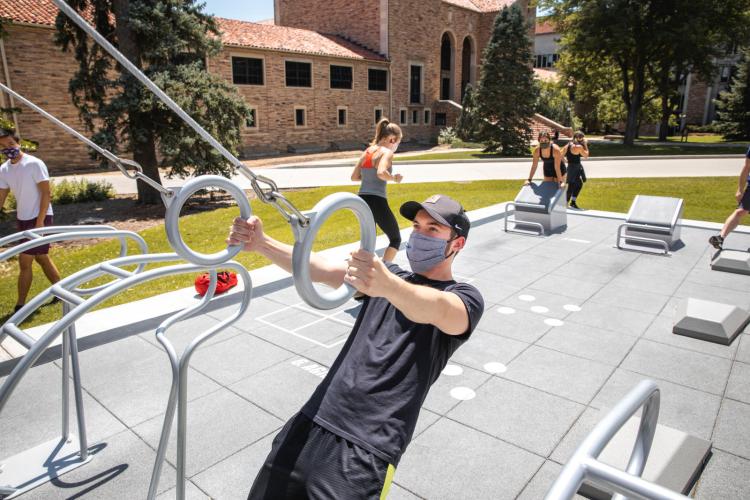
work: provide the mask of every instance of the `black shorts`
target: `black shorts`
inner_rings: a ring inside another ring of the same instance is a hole
[[[387,497],[395,468],[379,457],[323,428],[300,412],[288,421],[273,441],[272,448],[252,486],[247,500],[347,499],[379,499]]]
[[[745,190],[744,194],[739,203],[739,206],[737,207],[750,212],[750,182],[748,182],[748,184]]]

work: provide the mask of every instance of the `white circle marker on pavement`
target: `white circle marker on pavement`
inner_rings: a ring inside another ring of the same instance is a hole
[[[503,373],[507,371],[507,366],[501,363],[497,362],[489,362],[484,365],[484,370],[488,372],[488,373],[497,374]]]
[[[523,295],[519,295],[519,300],[527,302],[531,302],[536,300],[536,297],[532,296],[534,295],[529,295],[525,294]]]
[[[564,322],[558,319],[554,318],[548,318],[544,320],[544,323],[548,325],[549,326],[557,327],[558,326],[563,326]]]
[[[577,312],[581,311],[581,307],[577,305],[571,304],[567,304],[562,307],[567,311],[573,312]]]
[[[497,309],[497,312],[501,314],[508,315],[513,314],[517,311],[514,308],[502,306]]]
[[[475,391],[467,387],[456,387],[451,390],[450,394],[453,398],[464,401],[468,400],[473,399],[476,395]]]
[[[547,307],[541,306],[532,306],[531,309],[531,311],[536,313],[543,314],[549,312],[549,310]]]
[[[462,374],[463,372],[463,368],[457,365],[453,364],[449,364],[445,366],[445,367],[442,371],[443,374],[447,376],[457,376]]]

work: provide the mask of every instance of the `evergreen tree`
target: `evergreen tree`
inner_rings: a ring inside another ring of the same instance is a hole
[[[472,85],[468,84],[466,88],[462,104],[462,110],[456,126],[456,132],[459,138],[465,141],[474,141],[478,140],[478,133],[480,129],[481,119],[478,115],[477,94]]]
[[[206,61],[221,49],[218,30],[212,17],[203,12],[204,4],[191,0],[68,0],[69,4],[80,12],[88,12],[96,29],[103,35],[189,114],[230,151],[235,151],[240,143],[240,128],[250,110],[233,87],[219,77],[207,72]],[[57,42],[64,51],[72,50],[80,66],[68,85],[73,101],[96,143],[118,154],[130,153],[150,178],[160,182],[159,167],[169,167],[169,175],[180,175],[213,173],[228,176],[236,169],[201,138],[139,82],[61,12],[57,19]],[[138,183],[138,200],[142,203],[157,203],[161,199],[156,191],[142,183]]]
[[[736,73],[731,82],[730,90],[721,93],[720,98],[716,101],[718,115],[717,128],[726,140],[744,140],[750,138],[750,48],[742,50],[742,58],[737,68]]]
[[[531,64],[532,58],[531,45],[528,35],[529,28],[521,9],[515,4],[511,7],[504,7],[496,17],[491,38],[484,52],[481,78],[477,94],[478,108],[478,115],[481,120],[481,128],[480,137],[486,145],[486,151],[498,151],[507,156],[528,154],[531,132],[530,121],[534,114],[537,95]]]

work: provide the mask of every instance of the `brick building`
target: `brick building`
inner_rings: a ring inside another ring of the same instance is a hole
[[[224,47],[219,56],[208,61],[208,70],[232,82],[253,110],[242,132],[245,156],[276,152],[359,147],[371,138],[376,120],[384,115],[403,126],[407,141],[434,141],[440,128],[455,122],[465,85],[478,81],[481,54],[491,34],[491,28],[498,11],[507,5],[519,4],[532,20],[536,11],[524,0],[275,0],[274,24],[218,19]],[[84,130],[66,88],[76,66],[72,55],[63,53],[53,42],[56,8],[50,0],[0,0],[0,16],[8,33],[0,48],[0,80],[79,130]],[[40,142],[39,153],[56,173],[90,166],[87,149],[28,109],[16,116],[20,132]],[[10,105],[5,95],[0,105]]]

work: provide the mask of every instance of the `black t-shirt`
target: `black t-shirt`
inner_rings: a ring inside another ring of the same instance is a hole
[[[388,264],[389,270],[408,282],[454,293],[460,297],[465,304],[469,319],[469,327],[466,333],[457,336],[444,333],[431,324],[418,324],[408,319],[384,298],[366,298],[352,331],[329,372],[302,409],[302,413],[333,433],[368,450],[393,465],[397,465],[413,434],[421,407],[431,386],[439,376],[449,358],[461,344],[467,340],[479,321],[484,310],[484,303],[479,291],[471,285],[452,281],[434,281],[402,269],[394,264]]]

